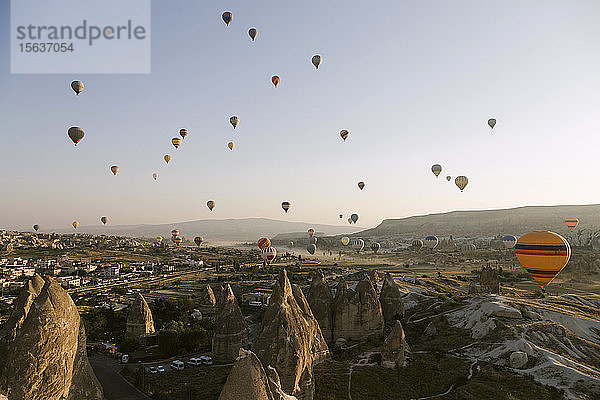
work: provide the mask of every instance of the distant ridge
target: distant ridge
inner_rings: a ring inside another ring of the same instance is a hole
[[[387,219],[381,222],[377,227],[359,232],[353,236],[370,237],[392,237],[407,238],[420,237],[428,235],[464,237],[482,237],[508,234],[519,235],[535,230],[551,230],[567,236],[570,232],[563,222],[566,217],[577,217],[580,221],[576,231],[585,229],[600,230],[600,204],[586,205],[530,206],[525,206],[507,209],[454,211],[395,219]]]

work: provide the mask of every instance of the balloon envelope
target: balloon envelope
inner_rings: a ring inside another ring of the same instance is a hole
[[[364,248],[364,240],[362,239],[353,239],[351,243],[351,247],[358,253]]]
[[[431,168],[431,170],[434,174],[437,178],[438,177],[442,170],[442,169],[441,165],[438,164],[434,164]]]
[[[182,142],[182,139],[178,137],[175,137],[174,139],[173,137],[171,141],[173,145],[176,149],[181,145]]]
[[[226,24],[228,26],[232,20],[232,13],[229,11],[227,11],[222,14],[222,18],[223,20]]]
[[[175,229],[171,231],[171,235],[174,236],[174,237],[179,235],[180,231],[176,229]]]
[[[106,224],[108,220],[109,219],[105,216],[104,216],[102,218],[101,216],[101,221],[105,226]]]
[[[577,227],[579,222],[578,218],[566,218],[564,221],[565,225],[572,231]]]
[[[180,135],[183,139],[187,136],[188,132],[187,129],[180,129],[179,133]]]
[[[351,240],[347,237],[343,237],[341,238],[341,242],[345,247],[350,241]]]
[[[491,117],[488,121],[488,125],[489,125],[492,130],[496,124],[496,119],[492,118]]]
[[[264,250],[263,249],[271,246],[271,242],[270,239],[263,237],[258,240],[257,243],[260,250]]]
[[[157,236],[156,238],[156,242],[160,244],[161,242],[162,244],[163,238],[161,236]]]
[[[83,139],[84,135],[85,135],[83,129],[79,127],[70,127],[68,130],[68,135],[75,145],[77,145],[79,141]]]
[[[505,246],[505,248],[510,249],[514,248],[517,242],[517,238],[515,236],[511,235],[505,235],[502,239],[502,241]]]
[[[34,224],[36,225],[33,225],[33,229],[36,231],[40,230],[39,229],[39,225],[38,224]]]
[[[286,201],[283,201],[281,205],[283,210],[287,213],[290,207],[290,203]]]
[[[468,183],[468,178],[465,176],[459,176],[455,178],[455,182],[456,186],[461,190],[461,193],[467,185]]]
[[[164,158],[165,162],[168,164],[171,159],[171,156],[169,155],[165,155]]]
[[[234,146],[234,142],[229,142],[228,144],[228,148],[231,150],[233,150]]]
[[[279,76],[276,75],[271,78],[273,79],[271,79],[274,86],[277,87],[280,82],[280,80]]]
[[[313,228],[312,228],[308,229],[309,238],[310,237],[312,237],[313,236],[315,232]]]
[[[424,243],[425,246],[430,249],[433,249],[438,246],[439,240],[436,236],[431,235],[426,237]]]
[[[319,55],[314,55],[311,60],[312,64],[314,65],[316,69],[318,69],[322,62],[322,57]]]
[[[381,247],[379,243],[372,243],[371,246],[371,250],[375,253],[376,253],[380,250],[380,246]]]
[[[230,117],[230,122],[234,129],[236,128],[239,123],[239,118],[237,116],[234,116]]]
[[[355,213],[351,215],[350,220],[355,223],[357,222],[359,218],[358,214]]]
[[[422,240],[418,239],[417,240],[413,240],[412,245],[413,249],[416,251],[418,251],[422,248],[424,244]]]
[[[520,263],[540,286],[543,288],[555,278],[567,264],[570,258],[571,250],[569,243],[561,236],[553,232],[547,231],[534,231],[521,236],[518,240],[515,246],[515,253]]]
[[[446,180],[449,181],[452,179],[451,176],[446,176]]]
[[[316,245],[314,244],[308,244],[307,249],[307,250],[311,255],[315,253],[316,249]]]
[[[262,248],[261,254],[264,261],[268,264],[270,264],[275,258],[277,254],[277,252],[275,248],[270,246],[263,249]]]
[[[71,82],[71,87],[75,92],[78,96],[84,89],[84,84],[80,81],[76,80]]]
[[[152,176],[154,180],[157,180],[158,177],[158,173],[153,173]]]
[[[348,137],[349,135],[349,131],[347,130],[341,130],[340,133],[341,138],[345,141]]]
[[[359,181],[361,182],[358,182],[358,187],[361,189],[359,190],[363,190],[365,186],[365,183],[363,181]]]
[[[212,211],[215,206],[215,202],[213,200],[209,200],[208,202],[207,200],[207,207]]]
[[[194,238],[194,242],[199,246],[202,244],[203,240],[203,238],[199,236],[198,236]]]
[[[317,243],[317,237],[313,237],[315,236],[309,238],[309,243],[314,244],[316,245]]]
[[[461,249],[463,253],[471,253],[475,252],[476,248],[477,247],[473,244],[471,243],[467,243],[463,245],[462,245]]]
[[[115,165],[112,165],[110,169],[113,174],[116,175],[119,169],[119,167]]]
[[[253,41],[254,41],[257,35],[257,29],[253,27],[249,29],[248,33],[252,40]]]
[[[78,221],[74,221],[72,224],[72,227],[73,225],[74,229],[77,229],[78,225],[79,227],[79,223]]]

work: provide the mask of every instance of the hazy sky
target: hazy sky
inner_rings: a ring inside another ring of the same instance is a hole
[[[352,211],[360,215],[359,226],[373,226],[385,218],[457,209],[492,208],[532,204],[600,203],[598,169],[600,146],[600,1],[553,0],[387,1],[192,1],[184,0],[152,1],[152,73],[148,75],[11,75],[9,55],[9,1],[0,1],[0,150],[0,227],[66,227],[76,218],[82,225],[100,224],[99,218],[106,214],[113,224],[173,222],[208,218],[261,217],[334,224],[343,223]],[[83,126],[87,136],[75,149],[66,132],[71,125]],[[181,148],[175,151],[169,142],[183,126],[190,131]],[[463,194],[445,176],[468,175],[470,182]],[[78,99],[68,85],[72,79],[84,80],[86,91]],[[235,20],[227,28],[220,18],[223,11],[232,10]],[[311,65],[311,57],[318,52],[325,60],[318,71]],[[256,42],[251,42],[246,31],[254,25],[260,31]],[[445,169],[437,180],[429,169],[437,162]],[[235,132],[228,122],[232,114],[242,120]],[[289,214],[284,214],[280,205],[285,199],[293,204]],[[493,132],[486,125],[490,116],[499,119]],[[276,90],[269,80],[275,73],[282,78]],[[345,144],[338,134],[342,128],[351,131]],[[218,204],[212,213],[204,205],[211,198]],[[174,156],[168,167],[161,158],[166,152]],[[115,163],[121,167],[115,178],[108,169]],[[237,144],[233,153],[226,146],[231,139]],[[363,192],[356,187],[359,180],[367,182]],[[150,176],[158,171],[158,183]]]

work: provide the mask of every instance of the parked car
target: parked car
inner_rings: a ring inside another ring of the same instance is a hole
[[[197,358],[193,357],[194,358],[190,358],[188,362],[188,365],[195,366],[199,366],[203,364],[202,357],[201,358]]]
[[[171,369],[176,370],[182,370],[185,368],[185,364],[182,361],[178,360],[173,360],[170,365]]]
[[[156,367],[153,366],[149,368],[149,370],[150,374],[154,374],[158,373],[158,371],[157,367]]]
[[[212,365],[212,358],[209,356],[207,356],[203,355],[205,356],[200,356],[199,359],[202,363],[202,364],[207,365]]]
[[[165,370],[163,366],[161,365],[160,365],[156,367],[158,372],[161,373],[165,372]]]

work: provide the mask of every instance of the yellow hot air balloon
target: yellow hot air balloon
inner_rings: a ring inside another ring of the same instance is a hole
[[[571,253],[571,249],[568,242],[561,236],[553,232],[547,231],[533,231],[524,235],[519,238],[515,247],[515,253],[520,263],[542,288],[551,282],[567,264],[570,258]]]
[[[347,237],[343,237],[341,238],[341,242],[345,247],[350,241],[351,240]]]
[[[176,149],[181,145],[182,142],[182,139],[178,137],[175,137],[174,139],[173,137],[171,141],[173,145]]]
[[[77,96],[84,90],[84,86],[83,82],[76,80],[71,82],[71,87],[75,92]]]
[[[116,175],[119,170],[119,167],[115,165],[112,165],[110,169],[113,174]]]
[[[78,225],[79,227],[79,223],[78,221],[74,221],[73,220],[72,225],[74,228],[75,229],[77,229]]]
[[[157,236],[156,238],[156,242],[159,244],[161,244],[163,240],[164,239],[160,236]]]
[[[167,164],[170,162],[171,158],[171,156],[167,154],[167,155],[164,156],[164,159]]]
[[[349,131],[347,130],[341,130],[340,133],[341,138],[345,141],[348,137],[349,135]]]
[[[208,202],[207,200],[207,207],[212,211],[215,206],[215,202],[213,200],[209,200]]]
[[[437,164],[434,164],[431,168],[431,170],[436,177],[438,177],[442,170],[442,169],[441,165]]]
[[[230,150],[233,150],[234,148],[234,142],[230,141],[232,142],[227,143],[229,144],[227,145]]]
[[[455,178],[455,182],[456,186],[461,190],[461,193],[467,185],[468,183],[468,178],[465,176],[459,176]]]

